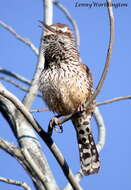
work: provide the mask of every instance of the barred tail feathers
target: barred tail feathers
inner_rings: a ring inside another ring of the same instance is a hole
[[[90,127],[91,120],[92,114],[93,113],[88,114],[88,116],[86,112],[83,112],[78,116],[72,119],[72,121],[74,125],[76,130],[78,143],[80,156],[81,168],[82,171],[84,175],[89,175],[94,173],[98,173],[100,167],[99,156],[92,133]]]

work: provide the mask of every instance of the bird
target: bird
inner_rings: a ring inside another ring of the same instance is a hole
[[[60,23],[54,23],[51,25],[42,24],[45,29],[44,35],[42,37],[42,54],[45,59],[44,67],[40,75],[39,88],[42,93],[42,97],[48,107],[51,111],[63,116],[77,112],[74,114],[71,119],[75,129],[76,133],[79,151],[81,170],[83,175],[88,175],[98,173],[100,167],[100,163],[99,156],[90,125],[92,116],[95,108],[95,100],[83,111],[79,111],[84,103],[89,100],[93,93],[93,82],[92,75],[87,65],[83,64],[80,54],[77,47],[73,32],[68,25]]]

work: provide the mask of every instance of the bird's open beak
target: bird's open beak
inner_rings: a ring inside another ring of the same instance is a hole
[[[57,33],[55,32],[57,31],[50,26],[46,24],[42,21],[38,21],[43,25],[40,25],[40,27],[45,29],[53,33]]]

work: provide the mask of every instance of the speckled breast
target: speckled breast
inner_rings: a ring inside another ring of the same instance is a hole
[[[77,110],[79,106],[82,103],[84,103],[89,95],[89,88],[87,74],[84,70],[81,69],[81,66],[73,66],[65,65],[60,67],[52,66],[51,68],[45,69],[43,71],[40,78],[40,84],[41,82],[40,89],[42,90],[43,98],[46,104],[48,105],[49,109],[60,114],[64,115],[69,114]]]

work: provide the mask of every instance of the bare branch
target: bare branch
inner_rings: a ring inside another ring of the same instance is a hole
[[[43,184],[46,190],[51,190],[51,186],[49,185],[51,185],[50,180],[48,177],[49,176],[45,176],[40,169],[37,164],[38,163],[35,163],[33,158],[31,157],[30,150],[29,152],[27,148],[22,148],[22,150],[24,157],[30,166],[33,170],[34,172],[35,170],[35,172]]]
[[[123,100],[126,100],[131,99],[131,95],[127,96],[123,96],[117,97],[104,101],[100,102],[97,102],[97,106],[103,105],[115,102]]]
[[[28,186],[25,182],[13,180],[8,178],[0,177],[0,181],[10,184],[11,184],[23,187],[25,190],[31,190],[31,187],[30,189],[29,184]]]
[[[15,81],[11,79],[6,77],[0,76],[0,80],[3,80],[10,83],[16,87],[17,87],[22,90],[27,92],[28,90],[29,89],[19,84]]]
[[[31,81],[30,83],[30,80],[29,80],[24,77],[20,75],[10,71],[6,69],[0,68],[0,73],[2,73],[12,77],[28,85],[30,85]]]
[[[60,165],[65,175],[71,184],[74,189],[77,190],[82,190],[82,189],[79,184],[75,181],[74,177],[68,165],[60,151],[53,141],[51,137],[42,129],[38,123],[37,124],[33,117],[29,112],[25,106],[12,94],[7,90],[4,88],[2,84],[0,84],[0,95],[4,96],[6,98],[12,102],[16,107],[24,116],[30,123],[34,129],[35,129],[38,134],[44,141],[50,149],[53,154]]]
[[[40,109],[34,109],[30,110],[30,113],[37,112],[49,111],[49,109],[47,108],[44,108]]]
[[[96,107],[94,112],[94,116],[98,127],[98,141],[96,147],[97,145],[97,149],[99,153],[103,148],[105,144],[106,133],[104,121],[102,116],[98,108],[99,107]]]
[[[76,41],[76,46],[78,49],[79,51],[80,43],[80,37],[79,30],[78,26],[76,22],[72,17],[72,16],[66,8],[58,1],[54,0],[53,2],[63,13],[64,11],[64,13],[69,21],[70,21],[73,27],[75,35]]]
[[[43,54],[42,39],[44,35],[44,31],[42,31],[41,37],[39,50],[38,63],[36,67],[34,75],[29,88],[29,92],[26,95],[23,100],[23,104],[28,108],[30,107],[37,93],[39,86],[39,78],[42,71],[44,67],[45,58],[44,58]],[[50,0],[43,0],[43,4],[44,16],[43,20],[46,22],[44,23],[48,25],[52,24],[53,12],[53,5],[52,0],[48,1]]]
[[[52,24],[53,18],[53,4],[52,0],[48,1],[50,0],[45,0],[43,1],[45,9],[44,10],[44,20],[45,24],[50,25]]]
[[[79,183],[84,176],[83,177],[82,172],[78,172],[75,176],[75,180]],[[68,183],[63,190],[72,190],[72,185],[71,187],[70,183]]]
[[[44,67],[45,59],[43,55],[42,39],[44,35],[44,31],[42,29],[42,32],[41,37],[39,50],[38,63],[36,67],[34,75],[29,88],[29,92],[26,95],[23,100],[23,104],[28,108],[30,107],[33,101],[36,96],[39,86],[39,81],[40,75]],[[43,4],[44,16],[43,20],[45,20],[45,24],[49,25],[52,24],[53,10],[53,5],[52,0],[48,1],[50,0],[43,0]]]
[[[22,156],[20,148],[3,139],[1,137],[0,139],[0,148],[7,152],[8,153],[12,156],[19,160],[22,160],[23,158],[23,154]]]
[[[32,116],[28,111],[28,109],[20,102],[22,101],[20,101],[11,93],[6,89],[4,87],[0,82],[0,95],[1,95],[10,100],[16,107],[25,117],[25,119],[26,117],[28,121],[29,119],[29,121],[33,126],[38,133],[39,131],[39,129],[35,121]]]
[[[24,43],[28,46],[33,50],[33,53],[34,51],[37,56],[38,54],[38,50],[31,42],[31,41],[23,37],[19,34],[11,27],[4,22],[2,21],[0,21],[0,25],[3,27],[7,30],[19,40]]]
[[[29,171],[30,169],[29,170],[29,166],[28,164],[24,158],[23,154],[22,153],[20,148],[9,142],[1,138],[0,139],[0,148],[2,149],[13,157],[15,157],[18,162],[23,166],[23,168]],[[32,174],[32,172],[30,171],[31,176]]]
[[[34,162],[38,164],[37,165],[43,174],[46,176],[48,175],[48,179],[49,179],[48,183],[50,187],[50,189],[59,190],[58,186],[57,185],[50,169],[46,158],[42,152],[40,148],[40,145],[36,136],[35,134],[34,136],[34,130],[26,130],[33,127],[31,125],[27,118],[23,119],[22,123],[15,117],[16,115],[16,109],[18,113],[18,110],[14,104],[9,100],[3,96],[0,95],[0,110],[2,114],[9,124],[13,130],[15,135],[16,128],[19,129],[19,134],[17,130],[16,138],[17,137],[19,141],[20,146],[24,148],[24,147],[28,148],[28,150]],[[18,160],[23,167],[29,172],[32,179],[36,186],[43,190],[44,185],[45,181],[41,181],[41,180],[34,169],[36,168],[32,168],[30,165],[30,160],[26,161],[27,160],[23,158],[23,154],[22,153],[22,158],[18,158]],[[2,85],[0,85],[0,90],[2,87]],[[3,89],[1,90],[4,90],[4,86]],[[20,117],[20,112],[19,115]],[[23,141],[24,139],[24,143]]]
[[[0,76],[0,80],[3,80],[10,83],[21,90],[25,91],[26,92],[30,91],[27,89],[29,88],[24,87],[24,86],[19,84],[15,81],[11,79],[6,77]],[[42,95],[41,94],[37,94],[38,97],[42,97]]]

